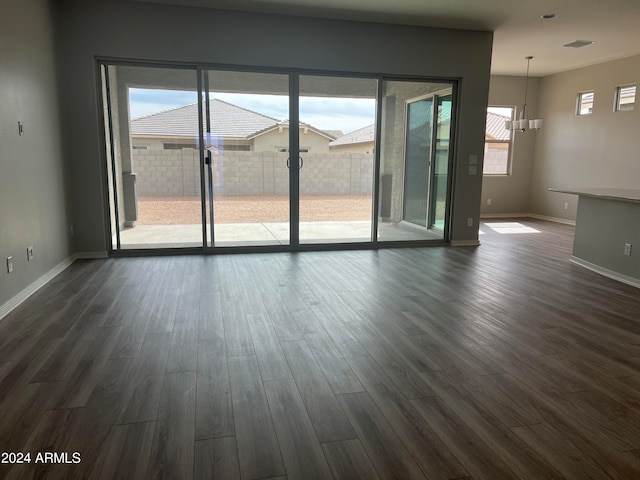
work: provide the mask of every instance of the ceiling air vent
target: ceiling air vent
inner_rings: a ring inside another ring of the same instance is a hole
[[[595,43],[594,41],[584,40],[577,40],[563,45],[564,47],[579,48],[594,44]]]

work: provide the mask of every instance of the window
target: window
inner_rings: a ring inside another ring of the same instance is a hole
[[[576,115],[588,115],[592,114],[594,101],[594,91],[589,91],[587,92],[583,92],[578,94]]]
[[[193,149],[198,149],[197,145],[194,143],[164,143],[162,147],[166,150],[177,150],[190,148]]]
[[[511,166],[511,148],[513,136],[513,131],[509,129],[505,128],[505,121],[513,120],[515,109],[514,107],[503,107],[489,106],[487,110],[483,172],[484,175],[506,175],[510,174]]]
[[[276,147],[276,151],[279,152],[289,152],[289,149],[285,147]],[[310,150],[310,148],[308,147],[300,147],[299,150],[300,153],[308,153]]]
[[[636,85],[632,85],[630,86],[623,86],[617,87],[616,92],[616,102],[615,111],[630,111],[634,110],[636,91]]]
[[[248,144],[224,144],[222,148],[226,151],[250,151],[252,147]]]
[[[132,148],[134,150],[148,150],[148,146],[146,145],[133,145]]]

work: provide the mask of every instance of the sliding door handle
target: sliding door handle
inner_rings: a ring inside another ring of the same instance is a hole
[[[298,167],[299,171],[303,166],[304,165],[304,161],[301,156],[300,158],[299,156]],[[286,163],[287,168],[290,168],[290,158],[287,158]]]

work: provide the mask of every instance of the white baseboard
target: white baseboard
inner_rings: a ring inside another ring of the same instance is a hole
[[[0,305],[0,320],[7,315],[47,283],[70,266],[78,259],[101,259],[108,258],[107,252],[83,252],[73,254],[64,260],[40,277],[2,305]]]
[[[480,219],[503,218],[533,218],[552,222],[570,225],[575,226],[576,222],[574,220],[570,220],[557,217],[552,217],[538,214],[530,213],[491,213],[487,214],[481,214]]]
[[[450,243],[451,246],[456,247],[481,246],[479,240],[452,240]]]
[[[76,255],[72,255],[61,262],[25,288],[5,303],[0,306],[0,320],[3,318],[48,282],[71,265],[76,259]]]
[[[640,279],[628,276],[600,266],[572,255],[569,260],[571,262],[599,274],[618,281],[635,287],[640,289]]]
[[[487,214],[481,214],[480,217],[482,219],[486,218],[490,219],[495,218],[518,218],[529,217],[529,214],[523,213],[489,213]]]
[[[107,252],[82,252],[74,254],[74,260],[79,259],[104,259],[109,258]]]
[[[531,213],[527,215],[532,218],[549,221],[563,224],[575,226],[576,224],[575,220],[564,219],[562,218],[557,217],[553,217]]]

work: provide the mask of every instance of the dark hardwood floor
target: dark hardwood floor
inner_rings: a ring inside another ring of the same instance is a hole
[[[0,452],[31,453],[31,464],[0,464],[0,478],[183,479],[505,479],[640,479],[640,291],[568,263],[574,230],[568,226],[532,220],[502,220],[483,223],[480,248],[439,248],[278,254],[160,257],[78,261],[0,322]],[[80,463],[36,463],[37,453],[80,454]]]

